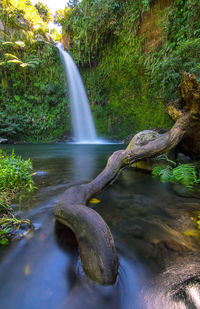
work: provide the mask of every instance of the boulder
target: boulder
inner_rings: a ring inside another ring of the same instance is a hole
[[[155,131],[151,130],[145,130],[138,133],[133,137],[126,150],[131,150],[131,149],[145,145],[151,141],[154,140],[160,136],[161,136],[160,134]]]
[[[0,144],[3,144],[8,142],[8,140],[4,138],[1,138],[0,136]]]
[[[130,150],[135,148],[143,146],[156,139],[162,135],[153,130],[145,130],[140,132],[133,137],[126,150]],[[156,158],[146,159],[135,163],[130,166],[132,167],[149,171],[152,171],[153,167],[162,163],[163,165],[164,161],[165,160],[160,160],[158,159],[159,157]]]

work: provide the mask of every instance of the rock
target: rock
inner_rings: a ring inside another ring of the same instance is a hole
[[[192,163],[193,162],[190,157],[180,152],[178,152],[177,155],[177,159],[179,162],[179,163],[183,164],[188,163]]]
[[[138,133],[133,137],[126,150],[130,150],[139,146],[141,146],[145,145],[151,141],[154,140],[160,136],[160,134],[152,130],[145,130]]]
[[[143,146],[156,139],[162,135],[153,130],[145,130],[140,132],[133,137],[131,141],[127,147],[127,150],[129,150],[133,149],[137,147]],[[160,160],[159,157],[155,157],[157,158],[147,159],[143,160],[133,164],[130,166],[132,167],[145,170],[148,171],[152,171],[152,169],[157,165],[164,164],[167,162],[164,160]],[[175,154],[174,151],[170,151],[170,153],[168,153],[168,157],[173,160],[175,158]]]
[[[178,184],[173,184],[172,189],[178,196],[190,198],[195,198],[200,199],[200,193],[199,188],[198,186],[193,188],[193,190],[189,190],[188,188],[181,184],[177,183]]]
[[[3,144],[8,142],[8,140],[4,138],[1,138],[0,136],[0,144]]]

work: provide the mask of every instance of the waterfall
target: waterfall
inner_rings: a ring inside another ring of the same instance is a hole
[[[69,53],[64,50],[63,46],[60,42],[57,46],[59,50],[60,56],[64,65],[68,84],[69,91],[70,105],[72,121],[73,132],[74,136],[74,141],[78,143],[95,143],[98,141],[92,116],[87,96],[80,74],[76,65]]]

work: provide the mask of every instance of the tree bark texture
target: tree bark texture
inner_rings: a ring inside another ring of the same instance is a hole
[[[93,281],[99,284],[106,285],[113,284],[116,279],[118,271],[118,259],[114,241],[108,226],[97,212],[86,206],[91,197],[113,182],[118,176],[121,170],[137,161],[158,156],[167,152],[171,149],[178,145],[183,138],[187,137],[190,131],[190,139],[192,134],[192,129],[197,121],[199,125],[200,101],[199,103],[200,93],[200,87],[194,75],[184,73],[184,78],[182,84],[180,85],[181,103],[172,103],[168,105],[168,113],[176,122],[169,132],[166,133],[154,140],[143,146],[139,146],[132,149],[128,146],[126,150],[120,150],[113,153],[110,157],[104,170],[93,180],[87,184],[74,186],[66,190],[56,206],[54,211],[56,219],[70,228],[75,234],[78,244],[82,265],[86,275]]]

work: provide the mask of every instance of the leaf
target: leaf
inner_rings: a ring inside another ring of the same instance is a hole
[[[35,65],[31,63],[27,63],[26,67],[27,66],[34,68],[35,68]],[[22,66],[22,65],[21,64],[21,66]]]
[[[0,244],[3,245],[9,244],[8,243],[8,239],[6,238],[4,238],[0,240]]]
[[[188,236],[195,237],[199,238],[200,235],[198,230],[192,229],[191,230],[187,230],[183,232],[183,235]]]
[[[91,198],[89,202],[95,204],[102,202],[101,201],[95,198]]]
[[[9,60],[6,62],[11,63],[21,63],[21,61],[16,59],[12,59],[14,60]]]
[[[170,182],[172,179],[172,167],[168,165],[169,166],[155,166],[153,169],[152,173],[154,177],[156,176],[160,176],[160,181],[163,182]]]
[[[26,276],[30,275],[31,271],[30,264],[28,264],[24,267],[24,271],[25,275],[28,275]]]
[[[167,166],[166,168],[162,170],[160,177],[161,182],[170,182],[172,179],[172,175],[173,171],[172,173],[172,168],[171,166]]]
[[[15,44],[21,47],[25,47],[25,43],[22,41],[15,41]]]
[[[4,55],[8,58],[15,59],[19,60],[20,59],[16,56],[12,54],[8,53],[7,53]]]
[[[196,171],[194,165],[192,164],[179,164],[173,171],[173,176],[175,180],[181,183],[187,187],[190,187],[196,183],[197,181]]]
[[[9,42],[3,42],[2,45],[13,45],[15,43],[11,42],[7,41]]]
[[[28,63],[24,63],[20,64],[20,66],[24,68],[28,66]]]

